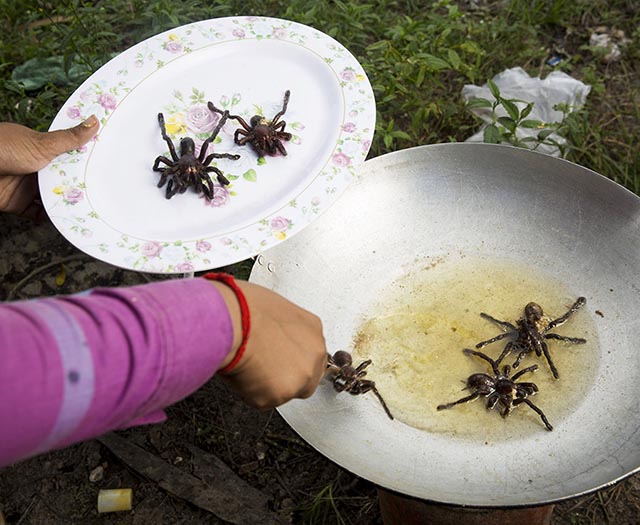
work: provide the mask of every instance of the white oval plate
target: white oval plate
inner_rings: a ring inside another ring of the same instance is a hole
[[[332,204],[353,179],[355,167],[366,159],[375,128],[375,102],[372,88],[360,64],[340,43],[315,29],[287,20],[259,17],[239,17],[208,20],[186,25],[149,38],[112,59],[82,84],[59,111],[50,129],[67,128],[96,113],[102,125],[96,139],[84,147],[60,156],[40,173],[39,182],[43,203],[54,225],[72,244],[92,256],[123,268],[156,273],[183,273],[217,268],[251,257],[302,230]],[[250,146],[236,146],[232,134],[240,125],[229,119],[210,151],[241,154],[240,160],[219,159],[214,163],[232,182],[226,189],[217,184],[212,202],[190,190],[166,200],[165,187],[157,188],[159,174],[151,169],[156,156],[169,154],[159,128],[157,114],[164,113],[168,132],[178,149],[180,137],[191,136],[198,146],[210,133],[217,119],[207,108],[208,101],[248,120],[256,113],[271,119],[282,107],[285,90],[292,92],[284,119],[294,138],[285,144],[288,155],[260,159]]]

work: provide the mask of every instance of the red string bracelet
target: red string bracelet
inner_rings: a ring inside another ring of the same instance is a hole
[[[218,371],[223,374],[228,373],[239,363],[245,351],[250,329],[250,311],[245,297],[242,291],[235,281],[234,277],[231,274],[211,272],[203,275],[204,279],[219,281],[228,286],[234,293],[239,303],[241,315],[242,335],[241,343],[234,357],[230,363]]]

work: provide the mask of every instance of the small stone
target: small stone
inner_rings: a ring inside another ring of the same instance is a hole
[[[101,466],[99,466],[94,469],[91,472],[89,476],[89,481],[93,483],[94,483],[98,482],[102,480],[104,476],[104,468]]]

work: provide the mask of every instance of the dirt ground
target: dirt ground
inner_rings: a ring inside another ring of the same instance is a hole
[[[197,480],[206,480],[207,475],[198,470],[204,458],[220,460],[231,468],[207,483],[221,495],[238,489],[265,501],[268,515],[284,523],[305,524],[381,524],[376,487],[337,466],[316,452],[293,432],[276,411],[260,412],[247,407],[214,378],[198,392],[168,410],[169,420],[163,424],[137,428],[117,433],[141,453],[160,460],[169,471],[159,474],[152,469],[140,473],[140,468],[114,454],[104,443],[94,440],[28,460],[0,471],[0,510],[7,524],[215,524],[228,522],[184,499],[194,494],[175,489],[167,479],[179,473]],[[95,286],[136,284],[159,278],[118,269],[94,260],[76,250],[49,224],[35,225],[0,214],[0,299],[23,299],[62,293],[73,293]],[[632,525],[640,523],[640,475],[636,475],[602,491],[556,505],[551,525],[600,524]],[[98,515],[96,508],[98,490],[108,488],[133,488],[133,511]],[[246,263],[227,269],[241,277],[247,277],[250,264]],[[92,482],[89,475],[102,466],[103,478]],[[249,493],[248,485],[259,491]]]

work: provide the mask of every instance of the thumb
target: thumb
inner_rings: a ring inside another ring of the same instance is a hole
[[[81,123],[76,126],[71,128],[44,133],[41,136],[43,149],[51,160],[62,153],[76,149],[82,146],[94,137],[98,130],[98,125],[99,121],[95,115],[92,115]]]

